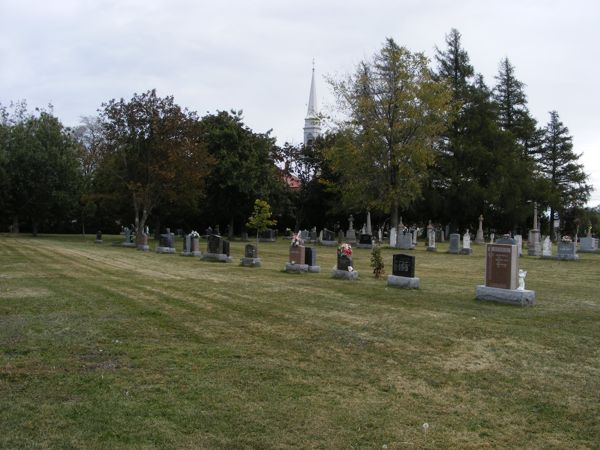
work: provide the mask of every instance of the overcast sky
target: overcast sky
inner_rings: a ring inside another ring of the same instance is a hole
[[[596,0],[553,0],[355,1],[309,0],[301,1],[101,0],[0,0],[0,104],[25,99],[31,108],[53,104],[56,115],[67,125],[78,125],[80,116],[95,115],[101,104],[113,98],[130,98],[134,94],[156,88],[160,96],[174,95],[177,103],[203,114],[218,110],[243,109],[246,124],[259,133],[272,129],[279,142],[300,143],[309,93],[312,58],[316,59],[317,95],[321,112],[328,113],[333,99],[323,76],[338,77],[352,71],[358,62],[379,50],[386,37],[392,37],[399,44],[433,57],[435,47],[445,48],[444,38],[451,28],[459,29],[473,66],[491,88],[501,59],[507,56],[516,68],[516,77],[525,83],[531,112],[540,124],[547,124],[550,110],[556,110],[574,138],[575,147],[597,191],[593,193],[591,205],[600,204],[600,138],[598,133],[600,96],[600,3]]]

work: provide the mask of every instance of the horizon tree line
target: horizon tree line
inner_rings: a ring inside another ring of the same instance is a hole
[[[172,95],[160,99],[154,90],[102,104],[96,116],[83,118],[80,125],[70,130],[47,108],[29,112],[24,101],[10,107],[0,106],[0,206],[4,212],[1,227],[17,232],[23,227],[31,231],[85,231],[86,226],[110,231],[131,223],[139,235],[148,223],[158,232],[166,225],[190,230],[206,225],[221,225],[231,235],[243,231],[256,198],[269,202],[280,226],[294,229],[330,226],[370,210],[376,220],[396,227],[401,215],[405,223],[434,221],[451,224],[454,231],[474,227],[480,214],[499,231],[520,230],[532,223],[532,201],[551,212],[545,223],[548,228],[556,211],[565,221],[564,228],[571,231],[576,224],[600,226],[600,209],[585,209],[592,188],[573,148],[572,137],[556,111],[551,111],[547,125],[540,127],[528,110],[524,84],[516,78],[515,69],[507,57],[501,60],[495,86],[490,89],[471,64],[459,32],[453,28],[446,37],[444,49],[435,49],[435,68],[423,53],[412,52],[388,38],[380,50],[344,78],[329,80],[344,117],[331,130],[307,145],[277,145],[270,132],[256,133],[244,124],[242,111],[219,111],[202,117],[176,104]],[[284,179],[291,174],[300,180],[300,189],[290,189]]]

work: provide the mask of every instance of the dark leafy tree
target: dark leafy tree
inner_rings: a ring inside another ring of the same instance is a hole
[[[147,220],[155,209],[175,204],[196,208],[203,193],[205,180],[213,164],[213,160],[207,152],[197,115],[177,105],[172,96],[162,98],[157,96],[155,89],[142,94],[134,94],[131,100],[112,100],[103,105],[100,115],[103,133],[102,140],[102,160],[96,175],[101,180],[104,191],[127,196],[133,209],[134,224],[139,240]]]
[[[63,227],[70,222],[76,208],[80,175],[80,169],[77,158],[77,145],[71,134],[52,113],[51,107],[47,110],[36,110],[36,114],[28,113],[25,102],[16,106],[14,114],[10,116],[4,113],[2,146],[5,160],[4,167],[7,178],[6,209],[7,215],[12,218],[12,230],[18,233],[22,221],[30,221],[33,234],[37,234],[40,225],[46,225],[53,228]]]
[[[252,210],[252,206],[256,198],[264,199],[277,210],[279,197],[283,195],[283,181],[275,164],[275,139],[268,133],[255,133],[244,124],[241,111],[220,112],[202,117],[202,135],[209,153],[216,162],[216,164],[207,180],[207,196],[204,208],[205,214],[218,224],[227,222],[231,234],[236,223],[243,226]]]
[[[579,161],[581,154],[574,153],[572,138],[567,127],[562,123],[556,111],[550,111],[550,120],[544,130],[544,138],[541,151],[538,156],[538,165],[544,177],[550,182],[551,190],[549,202],[552,218],[557,210],[562,217],[570,209],[583,207],[589,199],[593,187],[588,184],[588,176],[584,171],[583,165]]]

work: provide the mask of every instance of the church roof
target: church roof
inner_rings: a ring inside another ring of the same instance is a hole
[[[315,81],[315,70],[313,64],[311,82],[309,100],[306,118],[316,118],[318,113],[317,106],[316,88]]]

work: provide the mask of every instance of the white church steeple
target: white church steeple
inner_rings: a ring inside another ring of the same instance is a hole
[[[304,142],[305,146],[309,142],[317,138],[321,134],[320,121],[318,114],[316,93],[314,59],[313,60],[312,77],[311,82],[308,106],[304,129]]]

